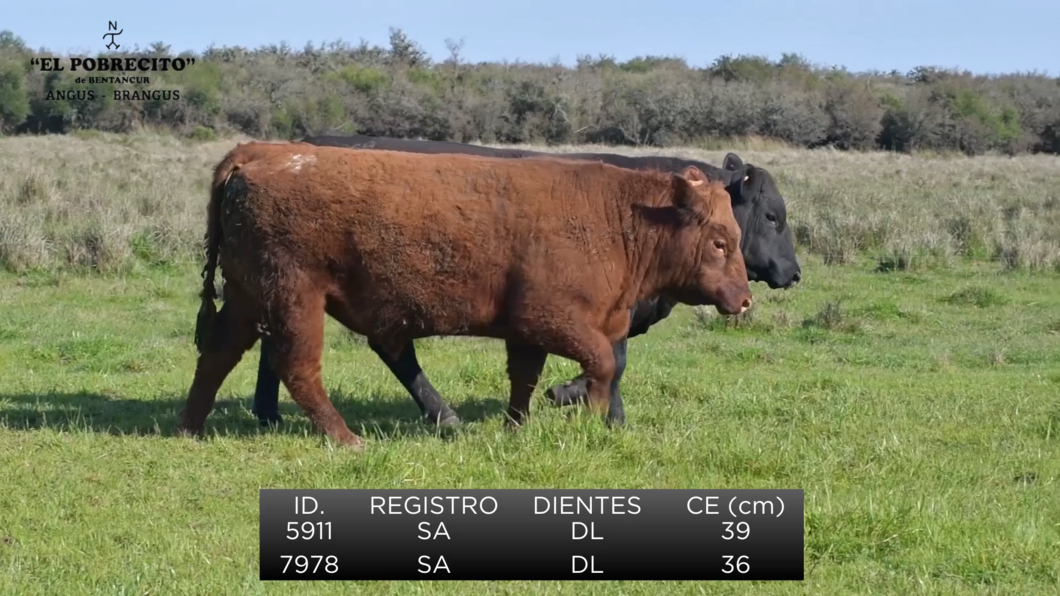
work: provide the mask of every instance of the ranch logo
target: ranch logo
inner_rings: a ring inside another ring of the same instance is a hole
[[[117,44],[114,40],[115,36],[120,35],[123,31],[123,29],[115,33],[116,32],[105,33],[102,38],[106,39],[109,35],[111,37],[111,41],[107,45],[106,47],[111,48],[112,44],[114,47],[111,49],[116,49],[120,48],[120,44]],[[117,28],[117,22],[112,22],[108,21],[108,28],[112,30]]]
[[[114,73],[121,76],[78,76],[73,82],[78,85],[109,84],[150,84],[150,76],[124,76],[128,73],[182,71],[196,62],[195,58],[143,57],[101,57],[96,58],[86,57],[71,57],[66,60],[70,72]],[[180,90],[144,89],[129,90],[123,89],[115,89],[112,96],[115,101],[180,100]],[[99,95],[96,89],[74,89],[70,90],[49,90],[45,100],[95,100]],[[33,57],[30,63],[44,72],[62,72],[68,70],[60,58],[47,58]],[[108,21],[108,32],[103,34],[103,39],[108,41],[104,46],[110,50],[116,50],[122,46],[115,40],[125,29],[119,29],[117,21]]]

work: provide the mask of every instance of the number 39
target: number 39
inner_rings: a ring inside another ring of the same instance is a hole
[[[726,533],[723,533],[722,538],[726,540],[731,540],[734,536],[741,540],[746,540],[749,536],[750,530],[748,522],[743,521],[735,523],[736,531],[734,534],[733,530],[734,522],[723,522],[725,527]],[[737,533],[741,535],[736,536]]]
[[[734,570],[741,574],[746,574],[749,570],[749,564],[746,560],[748,556],[744,555],[736,559],[735,568],[732,562],[734,556],[722,556],[726,563],[722,570],[725,574],[732,573],[733,569]]]

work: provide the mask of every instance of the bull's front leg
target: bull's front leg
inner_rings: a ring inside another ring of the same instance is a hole
[[[615,361],[615,373],[610,385],[608,422],[614,424],[621,424],[625,422],[624,407],[620,389],[621,381],[626,366],[628,338],[624,338],[612,345],[612,351]],[[558,407],[585,403],[588,397],[587,380],[584,373],[562,384],[551,387],[546,393],[548,398]]]
[[[621,424],[625,423],[624,405],[620,390],[621,380],[626,367],[628,339],[633,336],[645,332],[650,325],[648,320],[650,304],[645,301],[644,305],[640,304],[631,313],[631,333],[612,345],[612,352],[615,362],[615,374],[610,384],[609,401],[609,407],[607,421],[609,425]],[[568,406],[586,402],[588,397],[587,380],[584,373],[563,384],[551,387],[546,393],[555,406]]]
[[[628,339],[624,338],[613,345],[613,354],[615,362],[615,368],[614,375],[610,383],[609,400],[609,408],[606,420],[609,426],[620,425],[625,423],[625,418],[623,402],[620,391],[620,385],[622,376],[626,367],[626,352]]]
[[[616,376],[616,360],[613,347],[602,333],[589,334],[575,346],[576,350],[571,356],[583,366],[583,374],[586,380],[587,404],[592,413],[606,416],[608,423],[612,422],[610,413],[611,407],[611,393]]]
[[[587,396],[587,382],[584,374],[581,374],[563,383],[552,386],[545,392],[548,398],[556,407],[570,406],[586,402]]]
[[[614,421],[611,411],[611,393],[616,381],[616,360],[614,347],[602,331],[588,327],[563,330],[561,334],[544,337],[543,345],[548,352],[576,361],[582,366],[586,389],[586,402],[591,412],[601,415],[606,415],[609,423]],[[621,418],[621,404],[614,413]],[[623,362],[625,350],[619,349]]]

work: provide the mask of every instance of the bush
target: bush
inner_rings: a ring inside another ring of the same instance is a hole
[[[190,138],[197,141],[211,141],[216,139],[216,134],[213,129],[203,126],[196,126],[189,135]]]
[[[151,72],[151,88],[181,90],[180,100],[114,101],[111,92],[118,87],[132,90],[136,85],[96,84],[97,99],[46,99],[56,91],[88,88],[74,83],[69,72],[43,72],[28,65],[32,57],[52,57],[47,51],[31,51],[11,31],[0,32],[0,128],[3,132],[60,133],[86,129],[125,132],[147,125],[191,135],[202,126],[216,131],[235,130],[254,137],[296,138],[309,133],[355,130],[363,134],[478,142],[533,143],[596,143],[661,147],[755,136],[803,147],[831,146],[841,150],[958,151],[968,154],[1039,152],[1060,153],[1060,86],[1057,79],[1027,74],[984,76],[921,66],[906,74],[855,73],[813,65],[797,54],[784,54],[777,62],[761,56],[723,55],[704,68],[694,68],[677,57],[641,56],[620,63],[610,56],[580,56],[575,66],[523,63],[463,63],[456,43],[447,59],[437,63],[398,29],[390,31],[389,47],[333,42],[295,50],[284,44],[258,48],[212,47],[196,57],[196,64],[181,71]],[[169,48],[157,42],[145,50],[113,56],[169,56]]]
[[[883,111],[877,96],[870,85],[864,82],[844,77],[833,79],[825,90],[824,110],[828,118],[825,143],[840,149],[849,150],[866,150],[875,148],[877,138],[881,132]]]
[[[16,63],[8,61],[0,62],[0,132],[6,133],[12,131],[25,120],[30,113],[30,102],[25,86],[22,72]]]

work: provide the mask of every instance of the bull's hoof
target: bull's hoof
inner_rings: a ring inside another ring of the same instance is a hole
[[[271,416],[259,416],[259,425],[263,427],[268,427],[281,425],[283,422],[282,416],[278,413]]]
[[[329,433],[330,439],[344,448],[357,452],[361,452],[365,451],[365,446],[364,442],[359,436],[348,430],[344,432],[338,433]]]
[[[461,422],[460,418],[452,409],[443,406],[442,410],[439,412],[425,414],[425,420],[429,423],[441,427],[452,427],[459,426]]]
[[[195,427],[187,426],[182,423],[177,425],[177,435],[182,437],[199,438],[203,435],[203,427]]]
[[[546,392],[547,398],[557,407],[570,406],[582,403],[587,397],[583,385],[569,381],[561,385],[556,385],[550,388]]]
[[[283,420],[277,409],[270,411],[261,412],[256,408],[257,403],[252,403],[251,410],[252,415],[258,418],[260,425],[264,427],[282,424]],[[271,401],[275,404],[275,400]]]

